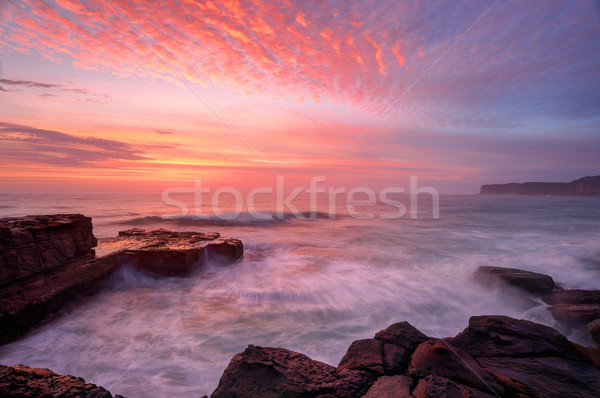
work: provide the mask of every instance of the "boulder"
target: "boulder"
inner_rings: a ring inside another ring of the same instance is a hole
[[[341,369],[313,360],[302,354],[281,348],[261,347],[250,345],[246,350],[234,356],[225,370],[220,380],[218,387],[211,396],[212,398],[255,397],[269,398],[274,397],[360,397],[367,391],[374,379],[368,372],[346,369]]]
[[[103,239],[100,243],[99,248],[106,251],[109,246],[116,254],[121,265],[128,264],[155,273],[168,276],[184,276],[209,263],[218,265],[231,264],[243,256],[243,243],[237,239],[220,237],[219,233],[175,232],[160,228],[156,229],[135,229],[119,232],[118,238]]]
[[[448,343],[455,347],[457,347],[475,357],[486,357],[501,356],[524,357],[528,356],[537,357],[562,357],[577,360],[587,361],[586,357],[568,339],[553,328],[525,320],[519,320],[506,316],[474,316],[469,319],[468,327],[454,338],[448,339]]]
[[[86,383],[84,379],[72,376],[60,375],[53,372],[47,369],[31,368],[23,365],[18,365],[8,366],[0,365],[0,396],[7,398],[40,397],[51,398],[112,398],[113,396],[105,389],[92,384]],[[114,398],[125,398],[117,394]]]
[[[403,373],[407,367],[411,356],[418,346],[422,343],[431,339],[415,328],[409,322],[400,322],[391,325],[387,328],[379,332],[375,335],[375,339],[384,343],[382,348],[383,352],[384,366],[387,374],[396,374]]]
[[[410,357],[419,345],[430,338],[419,331],[407,322],[400,322],[392,325],[376,334],[374,339],[366,339],[354,341],[340,362],[338,367],[359,370],[367,371],[375,375],[392,374],[399,374],[405,371],[409,361]]]
[[[80,257],[93,257],[93,248],[98,243],[92,232],[92,225],[91,218],[78,214],[58,214],[56,215],[48,215],[17,217],[0,219],[0,285],[9,283],[26,277],[57,268],[68,262]]]
[[[468,328],[455,337],[446,341],[468,353],[511,394],[519,393],[534,397],[558,396],[591,397],[593,391],[600,391],[600,369],[593,360],[598,350],[576,345],[552,328],[525,320],[518,320],[504,316],[478,316],[470,319]]]
[[[375,375],[383,375],[385,372],[385,367],[382,349],[383,349],[383,342],[373,339],[363,339],[352,342],[346,353],[340,362],[337,368],[345,368],[355,370],[367,371]]]
[[[526,290],[532,293],[551,293],[555,288],[555,284],[553,278],[547,275],[519,269],[513,268],[496,267],[490,266],[481,266],[476,269],[475,275],[478,279],[484,282],[492,281],[496,278],[502,280],[510,285]]]
[[[600,347],[600,319],[596,319],[588,324],[587,328],[594,342]]]
[[[407,375],[415,377],[424,378],[429,375],[435,375],[444,377],[459,383],[474,387],[483,391],[487,391],[491,394],[496,394],[500,395],[504,392],[504,388],[495,381],[488,373],[483,370],[479,364],[469,353],[451,345],[447,340],[430,340],[421,344],[412,355]]]

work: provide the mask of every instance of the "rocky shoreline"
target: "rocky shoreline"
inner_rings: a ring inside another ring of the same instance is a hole
[[[479,316],[471,318],[466,329],[454,337],[441,339],[426,336],[407,322],[396,323],[377,333],[373,338],[354,341],[349,348],[337,367],[313,360],[303,354],[276,347],[262,347],[251,345],[233,357],[223,374],[211,398],[254,397],[319,397],[323,398],[426,397],[568,397],[596,398],[600,389],[600,351],[596,348],[584,347],[572,342],[552,328],[532,322],[503,316]],[[70,398],[80,397],[111,398],[110,392],[76,377],[58,375],[46,369],[32,369],[25,366],[0,366],[0,395],[8,397],[39,396]]]
[[[440,339],[428,337],[406,322],[396,323],[379,332],[373,338],[354,341],[337,367],[312,360],[304,355],[281,348],[249,346],[246,350],[234,356],[226,369],[212,398],[236,397],[429,397],[597,397],[600,390],[600,353],[598,349],[580,346],[572,342],[552,328],[528,321],[502,316],[477,316],[470,319],[468,327],[455,337]]]
[[[467,328],[453,338],[437,338],[426,336],[407,322],[394,323],[371,338],[354,341],[338,365],[334,366],[313,360],[302,354],[282,348],[250,346],[231,359],[211,397],[494,397],[596,397],[600,395],[600,350],[573,343],[553,328],[532,322],[494,315],[472,317]],[[14,340],[44,320],[48,315],[81,296],[93,294],[101,288],[102,282],[122,266],[131,266],[161,275],[184,276],[200,271],[207,263],[227,265],[237,261],[244,255],[242,241],[221,237],[216,233],[177,232],[161,229],[121,231],[118,237],[97,241],[92,232],[91,218],[80,215],[53,215],[0,219],[0,344]],[[543,300],[559,322],[588,328],[595,342],[600,345],[600,292],[587,290],[563,290],[550,276],[518,269],[481,266],[474,275],[483,283],[505,283]],[[47,369],[35,369],[22,365],[0,366],[0,397],[112,397],[111,393],[78,377],[59,375]]]
[[[66,304],[82,296],[96,294],[100,288],[100,284],[122,266],[128,265],[161,275],[172,276],[185,276],[205,266],[208,261],[214,264],[232,264],[243,256],[243,243],[237,239],[220,237],[219,233],[173,232],[163,229],[140,230],[136,229],[120,232],[118,237],[97,241],[92,232],[92,219],[79,214],[59,214],[61,215],[32,216],[0,219],[0,345],[16,339]],[[104,252],[104,256],[96,257],[94,249]]]

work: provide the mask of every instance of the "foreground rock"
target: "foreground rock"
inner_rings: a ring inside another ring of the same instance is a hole
[[[119,249],[115,254],[120,264],[131,264],[137,268],[163,275],[172,276],[183,276],[188,275],[197,269],[210,263],[215,264],[231,264],[243,256],[243,243],[237,239],[220,237],[219,233],[174,232],[160,228],[158,229],[133,229],[119,232],[119,237],[112,239],[106,239],[101,242],[102,247],[111,246]]]
[[[219,385],[212,398],[257,396],[266,397],[492,397],[548,397],[552,396],[597,397],[600,390],[600,367],[592,361],[600,355],[597,349],[577,346],[551,327],[503,316],[480,316],[471,318],[468,327],[454,338],[436,339],[427,337],[406,322],[395,324],[376,334],[375,338],[354,341],[337,368],[313,360],[303,355],[280,348],[250,347],[234,357],[221,378]]]
[[[57,214],[59,215],[33,216],[0,219],[0,285],[56,268],[75,259],[88,256],[93,257],[93,248],[98,243],[92,232],[92,222],[90,217],[86,217],[80,214]]]
[[[537,182],[515,183],[499,184],[481,185],[480,194],[503,195],[544,195],[567,196],[600,196],[600,176],[592,176],[578,179],[568,183],[554,182]]]
[[[373,339],[358,340],[353,342],[337,367],[358,370],[364,370],[376,375],[384,375],[403,374],[407,367],[411,356],[420,344],[430,339],[407,322],[396,323],[377,333]]]
[[[14,340],[63,305],[79,295],[95,293],[99,283],[107,278],[118,266],[113,258],[95,259],[93,248],[97,242],[92,232],[91,218],[78,214],[62,214],[49,216],[32,216],[0,219],[0,273],[2,280],[0,287],[0,344]]]
[[[48,216],[33,216],[0,219],[0,345],[19,337],[66,304],[81,296],[97,293],[102,283],[123,265],[130,265],[162,275],[187,275],[210,262],[216,264],[231,264],[243,256],[243,243],[236,239],[220,237],[218,233],[174,232],[162,229],[145,230],[137,229],[119,232],[119,238],[102,240],[101,245],[107,255],[96,258],[93,248],[98,243],[92,232],[91,218],[78,214],[64,214]]]
[[[51,273],[43,273],[26,278],[7,286],[3,286],[0,292],[0,345],[16,339],[35,326],[66,304],[71,302],[81,296],[95,294],[100,290],[100,283],[107,279],[119,266],[114,256],[98,259],[83,259],[71,261]]]
[[[288,397],[359,397],[365,392],[368,385],[374,381],[374,377],[367,372],[338,368],[313,360],[302,354],[281,348],[259,347],[250,345],[245,351],[235,355],[226,369],[217,389],[212,395],[213,398],[228,397],[261,397],[265,398]]]
[[[553,291],[555,287],[554,279],[547,275],[514,268],[510,268],[486,266],[479,266],[476,271],[476,276],[483,281],[492,280],[495,278],[499,278],[510,285],[521,288],[533,293],[549,293]]]
[[[38,397],[51,398],[112,398],[111,393],[104,389],[93,384],[85,383],[84,379],[72,376],[59,375],[47,369],[32,368],[22,365],[6,366],[0,365],[0,396],[8,398]],[[124,398],[118,394],[115,398]]]

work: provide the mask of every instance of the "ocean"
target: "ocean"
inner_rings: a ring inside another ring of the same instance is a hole
[[[380,203],[362,211],[375,214],[369,219],[349,215],[340,203],[333,218],[328,202],[312,209],[306,200],[296,204],[306,219],[300,219],[286,208],[282,217],[258,219],[245,210],[236,217],[198,217],[197,211],[182,218],[173,218],[179,209],[164,203],[160,192],[144,194],[0,194],[0,217],[31,214],[82,213],[92,217],[97,238],[114,237],[118,231],[135,227],[179,230],[214,231],[243,240],[245,251],[244,260],[227,267],[210,265],[190,277],[162,277],[124,267],[109,279],[100,293],[65,309],[15,343],[0,346],[0,363],[49,368],[61,374],[72,374],[128,397],[189,397],[212,393],[231,357],[249,344],[287,348],[336,366],[353,340],[369,337],[394,322],[407,321],[431,337],[451,337],[464,329],[471,315],[500,314],[542,323],[556,328],[578,343],[593,345],[585,331],[566,329],[556,323],[541,300],[505,286],[482,286],[471,275],[480,265],[514,267],[549,274],[565,288],[600,289],[600,198],[586,198],[460,195],[441,195],[438,218],[427,195],[417,204],[418,216],[387,219],[380,214],[390,214],[391,207]],[[273,203],[258,202],[261,214],[278,214]],[[238,213],[232,203],[225,202],[220,209],[224,214]],[[398,198],[409,208],[409,196]]]

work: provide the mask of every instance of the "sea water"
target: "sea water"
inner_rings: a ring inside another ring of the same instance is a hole
[[[93,217],[95,235],[100,238],[115,236],[120,229],[161,227],[177,230],[216,231],[242,240],[246,251],[243,260],[229,267],[209,266],[186,278],[164,277],[124,268],[112,276],[100,293],[67,308],[19,340],[0,347],[0,363],[49,368],[61,374],[73,374],[127,397],[189,397],[212,393],[231,357],[249,344],[282,347],[301,352],[313,358],[336,366],[352,340],[372,337],[374,333],[397,321],[408,321],[430,337],[451,337],[465,328],[471,315],[500,314],[539,322],[559,329],[575,342],[592,345],[587,333],[558,326],[541,300],[518,290],[501,286],[482,286],[471,275],[481,265],[521,268],[550,275],[565,288],[600,289],[600,198],[585,198],[498,196],[441,196],[439,219],[433,218],[432,201],[419,203],[419,217],[357,219],[341,211],[332,218],[328,212],[319,212],[303,220],[289,214],[282,218],[256,220],[244,213],[234,220],[189,218],[169,219],[178,210],[163,204],[160,193],[128,195],[0,195],[0,216],[80,212]],[[380,214],[389,210],[379,204],[374,207]],[[260,209],[269,211],[270,204],[264,203]],[[298,205],[307,211],[306,203]]]

